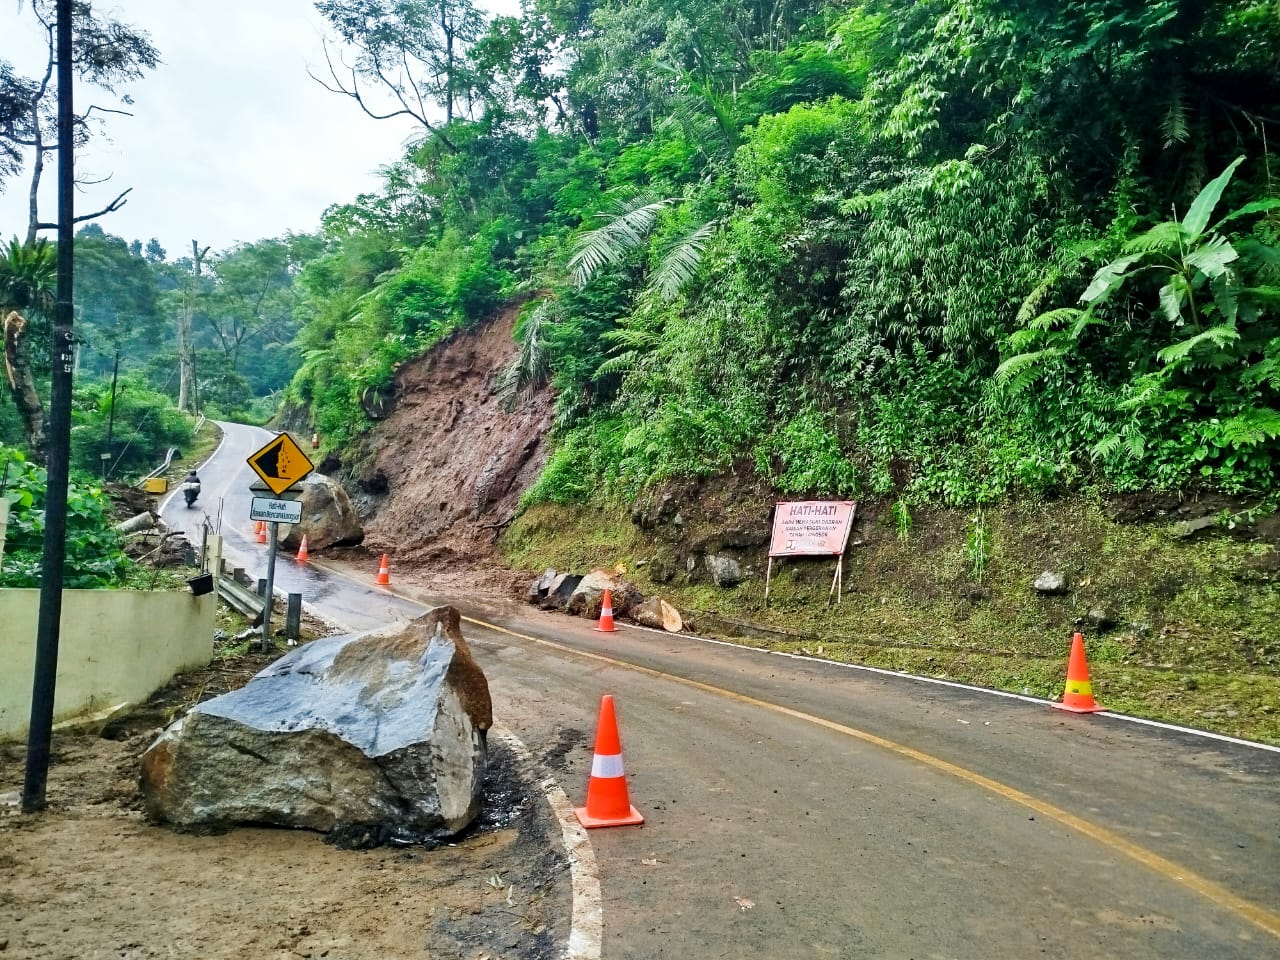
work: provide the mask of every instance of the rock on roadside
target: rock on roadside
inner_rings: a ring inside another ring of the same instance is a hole
[[[281,545],[291,550],[297,550],[303,536],[307,536],[309,550],[322,550],[332,546],[352,546],[360,544],[364,538],[364,530],[355,507],[346,491],[339,483],[324,475],[312,474],[303,485],[300,498],[302,506],[302,521],[288,527],[281,539]]]
[[[219,828],[249,822],[341,832],[364,831],[393,840],[422,841],[457,834],[479,814],[486,756],[485,733],[493,721],[487,681],[461,635],[458,610],[440,606],[408,624],[357,635],[323,638],[292,652],[254,677],[245,687],[198,705],[164,732],[142,757],[142,788],[148,816],[180,828]]]

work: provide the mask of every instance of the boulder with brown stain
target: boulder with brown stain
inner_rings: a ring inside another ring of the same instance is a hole
[[[345,489],[337,481],[320,474],[312,474],[303,485],[300,499],[302,506],[302,519],[300,523],[288,526],[281,537],[281,545],[295,551],[300,544],[303,536],[307,537],[309,550],[315,551],[334,546],[352,546],[360,544],[364,538],[364,530],[357,511]]]
[[[221,828],[248,821],[413,842],[441,838],[462,831],[479,814],[492,706],[485,676],[462,636],[457,609],[442,606],[409,623],[369,633],[320,639],[292,652],[254,677],[245,687],[199,705],[165,731],[142,757],[142,787],[148,813],[153,819],[187,829]]]

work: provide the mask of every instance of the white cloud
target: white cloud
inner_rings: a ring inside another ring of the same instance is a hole
[[[315,229],[325,208],[377,187],[376,169],[398,158],[415,125],[403,118],[375,122],[348,99],[328,92],[306,74],[309,66],[318,76],[325,70],[321,40],[325,26],[310,0],[224,0],[212,5],[170,0],[129,0],[122,4],[98,3],[98,8],[149,32],[164,64],[127,90],[134,97],[133,117],[110,117],[105,132],[77,162],[80,177],[111,176],[109,182],[88,188],[76,198],[77,214],[98,209],[125,187],[133,187],[127,206],[99,221],[105,230],[129,239],[157,237],[173,257],[189,250],[192,238],[218,249],[260,238]],[[0,1],[0,57],[30,71],[41,54],[40,35],[30,29],[30,12]],[[26,183],[22,176],[9,180],[0,196],[0,238],[25,233]],[[41,197],[41,217],[50,221],[55,213],[55,169],[49,164]],[[479,5],[499,14],[518,14],[518,0],[490,0]],[[92,101],[92,91],[77,91],[77,109]]]

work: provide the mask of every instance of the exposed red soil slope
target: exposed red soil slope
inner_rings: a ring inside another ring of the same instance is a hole
[[[519,497],[536,479],[547,456],[546,437],[552,421],[552,398],[546,389],[521,395],[511,412],[504,410],[497,388],[501,373],[516,351],[513,333],[519,306],[512,306],[475,331],[461,331],[397,373],[388,413],[352,464],[359,506],[366,521],[366,547],[375,552],[385,551],[415,567],[430,580],[433,572],[442,580],[467,568],[473,577],[495,554],[494,543],[515,514]],[[504,593],[507,585],[492,584]]]

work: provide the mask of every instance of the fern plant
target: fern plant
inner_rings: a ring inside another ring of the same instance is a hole
[[[1186,366],[1207,366],[1220,368],[1238,357],[1233,345],[1241,340],[1240,323],[1254,323],[1269,305],[1280,303],[1280,285],[1246,285],[1238,265],[1242,250],[1220,231],[1227,223],[1247,216],[1280,209],[1280,199],[1273,198],[1247,204],[1210,225],[1210,218],[1237,167],[1245,158],[1234,160],[1223,173],[1203,188],[1183,218],[1163,222],[1124,243],[1121,257],[1100,267],[1079,300],[1085,307],[1061,307],[1039,314],[1009,339],[1010,346],[1018,351],[997,368],[997,380],[1018,388],[1035,379],[1026,373],[1069,352],[1090,326],[1104,322],[1097,310],[1140,274],[1151,272],[1164,281],[1158,291],[1159,313],[1179,337],[1155,353],[1163,369],[1162,378]],[[1251,240],[1241,248],[1260,264],[1280,260],[1280,251]]]
[[[1157,224],[1123,244],[1120,257],[1098,268],[1079,300],[1081,307],[1058,307],[1028,319],[1026,307],[1044,294],[1039,287],[1024,305],[1023,327],[1007,340],[1012,354],[996,370],[997,383],[1012,394],[1028,388],[1056,365],[1081,353],[1088,330],[1109,324],[1105,307],[1142,275],[1155,278],[1159,284],[1153,316],[1165,321],[1171,339],[1155,352],[1153,366],[1137,370],[1117,408],[1119,426],[1092,445],[1093,459],[1141,458],[1153,442],[1145,424],[1168,425],[1194,418],[1199,407],[1207,407],[1206,422],[1194,430],[1200,436],[1188,451],[1207,477],[1215,471],[1208,460],[1232,470],[1244,449],[1280,439],[1280,412],[1272,407],[1280,385],[1275,358],[1275,309],[1280,303],[1280,284],[1273,281],[1280,268],[1280,250],[1253,236],[1229,235],[1225,228],[1241,219],[1280,210],[1280,198],[1253,201],[1211,223],[1226,186],[1243,160],[1241,156],[1201,190],[1184,216]]]

